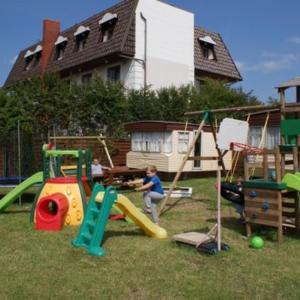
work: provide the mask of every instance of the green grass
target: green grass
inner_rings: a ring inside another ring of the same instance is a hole
[[[249,242],[243,237],[244,228],[237,224],[237,216],[232,206],[223,203],[223,241],[232,246],[230,251],[213,257],[197,253],[192,248],[179,247],[170,240],[159,241],[146,237],[136,226],[127,224],[121,221],[109,223],[106,233],[104,247],[108,254],[101,259],[87,255],[85,251],[71,247],[71,241],[76,235],[79,228],[65,228],[59,233],[38,232],[33,229],[33,225],[29,223],[29,214],[25,212],[0,214],[0,299],[152,299],[299,299],[300,291],[300,242],[298,236],[290,233],[285,235],[284,243],[279,247],[273,239],[276,235],[274,230],[257,227],[256,231],[267,240],[264,250],[254,250],[249,248]],[[168,232],[170,237],[176,233],[195,230],[205,231],[213,225],[215,216],[214,208],[216,193],[213,179],[202,179],[186,181],[181,185],[194,187],[194,200],[184,200],[162,217],[161,224]],[[142,206],[141,194],[136,193],[128,195],[137,206]],[[15,211],[19,208],[15,206],[10,209]]]

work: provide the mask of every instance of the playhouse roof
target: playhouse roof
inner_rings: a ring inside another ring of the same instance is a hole
[[[276,87],[277,88],[285,88],[296,87],[300,86],[300,77],[296,77],[292,79],[281,84]]]
[[[146,121],[142,121],[132,122],[124,124],[126,131],[131,133],[132,132],[156,132],[179,131],[186,131],[184,130],[190,131],[197,130],[199,126],[199,124],[192,123],[188,123],[186,127],[186,123],[180,122],[166,121],[162,121],[144,120]],[[208,125],[203,126],[203,131],[210,132],[212,128]]]

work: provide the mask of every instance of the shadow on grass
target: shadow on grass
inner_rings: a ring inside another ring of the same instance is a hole
[[[31,212],[31,209],[22,209],[18,210],[15,210],[5,211],[0,214],[5,214],[3,215],[8,214],[6,215],[13,214],[20,214],[25,213],[23,214],[27,213],[26,214]]]
[[[161,214],[162,215],[163,215],[172,209],[176,207],[179,208],[183,206],[185,206],[189,204],[197,203],[201,203],[205,201],[208,201],[209,199],[208,197],[204,197],[202,198],[193,199],[189,198],[181,198],[177,199],[172,203],[168,203],[165,208]]]
[[[111,238],[124,236],[129,237],[136,237],[145,236],[145,234],[141,231],[123,231],[107,230],[109,231],[105,231],[105,235],[103,240],[103,244],[109,239]]]

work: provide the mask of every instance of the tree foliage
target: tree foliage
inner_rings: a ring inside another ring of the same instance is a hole
[[[121,137],[124,133],[123,123],[127,122],[145,120],[185,121],[185,111],[250,105],[259,103],[256,97],[250,93],[246,93],[240,88],[234,88],[223,82],[206,79],[200,89],[189,85],[177,88],[173,87],[154,90],[149,87],[143,90],[128,90],[120,83],[105,82],[100,78],[94,78],[86,85],[79,85],[69,81],[60,79],[54,75],[46,75],[44,80],[36,79],[20,82],[8,89],[0,89],[0,137],[4,140],[10,131],[15,129],[18,120],[22,121],[22,129],[32,134],[37,134],[42,137],[46,137],[49,129],[55,125],[57,130],[69,134],[95,134],[101,131],[110,136]],[[195,117],[192,121],[198,121]]]

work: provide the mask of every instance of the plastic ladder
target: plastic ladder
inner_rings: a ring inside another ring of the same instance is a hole
[[[92,193],[86,213],[78,235],[71,243],[76,247],[81,247],[86,249],[89,254],[97,256],[104,256],[106,251],[100,246],[102,243],[106,226],[109,218],[110,211],[114,203],[117,199],[117,192],[113,187],[109,187],[105,190],[103,186],[99,184],[96,184],[93,189]],[[101,203],[96,201],[96,197],[100,192],[104,192],[103,200]]]

